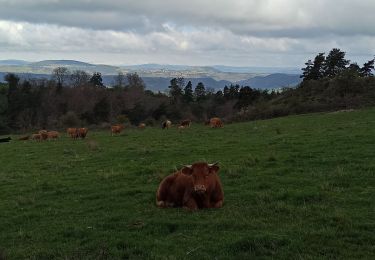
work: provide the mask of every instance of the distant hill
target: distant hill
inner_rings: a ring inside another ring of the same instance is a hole
[[[242,67],[228,66],[220,65],[214,65],[213,68],[222,72],[241,73],[252,73],[271,74],[276,73],[295,74],[299,74],[301,73],[301,69],[293,67]]]
[[[237,84],[242,85],[247,85],[251,87],[262,89],[271,89],[283,87],[293,87],[297,85],[301,82],[300,76],[298,75],[294,75],[278,73],[274,73],[276,74],[272,74],[265,76],[258,76],[251,78],[250,79],[237,82]]]
[[[85,71],[89,73],[97,72],[101,72],[103,74],[109,74],[116,75],[120,70],[118,67],[109,65],[96,64],[92,64],[84,62],[72,60],[45,60],[43,61],[25,63],[17,65],[9,65],[9,62],[0,63],[0,72],[12,72],[16,73],[43,74],[51,74],[53,70],[58,67],[67,67],[70,71],[77,70],[81,70]]]
[[[273,68],[251,67],[235,67],[219,65],[213,66],[196,66],[180,65],[158,64],[150,64],[115,66],[99,64],[93,64],[85,62],[73,60],[47,60],[35,62],[30,62],[19,60],[4,60],[0,62],[0,81],[2,81],[5,73],[10,72],[18,74],[22,79],[35,78],[45,78],[49,79],[54,68],[59,67],[67,67],[70,71],[79,70],[83,70],[90,74],[99,71],[102,75],[104,83],[108,86],[113,85],[115,75],[122,71],[125,74],[131,72],[136,72],[142,77],[146,84],[148,89],[155,91],[163,91],[168,88],[170,79],[177,77],[184,77],[187,81],[191,80],[194,87],[201,81],[207,88],[221,89],[226,85],[235,84],[252,86],[253,88],[268,89],[277,88],[285,86],[294,86],[300,82],[299,73],[275,73],[273,72],[290,71],[294,68]]]
[[[29,63],[29,66],[68,66],[86,66],[91,67],[96,65],[94,65],[89,63],[73,60],[46,60],[42,61]]]
[[[15,66],[20,66],[29,64],[30,62],[22,60],[0,60],[0,65]]]

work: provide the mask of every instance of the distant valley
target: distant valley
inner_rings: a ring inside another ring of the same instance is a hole
[[[212,66],[163,65],[159,64],[128,65],[116,66],[101,64],[92,64],[84,62],[72,60],[48,60],[36,62],[29,62],[21,60],[0,60],[0,80],[2,81],[5,74],[9,72],[16,73],[23,79],[38,78],[50,78],[54,68],[59,67],[67,67],[70,71],[79,70],[83,70],[90,74],[97,72],[101,73],[105,85],[109,86],[113,85],[115,76],[120,72],[125,73],[137,72],[143,79],[148,89],[155,91],[164,91],[168,88],[170,79],[177,77],[184,77],[186,81],[192,81],[193,86],[201,82],[208,88],[221,89],[226,85],[234,84],[245,85],[261,89],[273,89],[288,86],[296,86],[300,81],[298,69],[292,68],[242,67],[235,67],[218,65]]]

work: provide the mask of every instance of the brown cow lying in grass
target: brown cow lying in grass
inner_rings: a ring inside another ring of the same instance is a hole
[[[37,141],[41,141],[42,139],[42,135],[40,134],[32,134],[31,139]]]
[[[156,196],[156,203],[158,207],[183,207],[191,210],[195,210],[205,208],[222,208],[224,196],[222,186],[218,175],[219,167],[217,163],[213,164],[208,164],[204,162],[197,162],[192,165],[188,165],[163,179],[158,188]]]
[[[124,126],[122,125],[114,125],[112,126],[111,127],[111,135],[113,136],[115,134],[120,134],[124,128]]]
[[[46,130],[41,130],[37,133],[40,134],[42,140],[47,140],[48,136],[48,131]]]

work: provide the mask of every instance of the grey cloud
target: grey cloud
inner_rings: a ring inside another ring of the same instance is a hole
[[[88,61],[111,63],[145,63],[150,62],[207,65],[213,64],[274,66],[293,65],[302,66],[306,58],[312,58],[316,53],[338,47],[361,59],[370,59],[375,50],[375,29],[372,16],[375,9],[375,1],[371,0],[354,1],[344,0],[237,0],[233,1],[223,0],[188,1],[156,0],[141,1],[87,0],[76,1],[72,0],[0,0],[0,53],[3,57],[32,59],[61,58],[84,59]]]
[[[79,1],[70,0],[64,1],[54,0],[26,1],[16,0],[8,1],[0,0],[0,18],[8,20],[23,21],[34,23],[52,23],[60,25],[98,29],[107,29],[142,32],[162,30],[163,23],[172,22],[179,26],[212,27],[223,28],[237,34],[263,34],[283,36],[306,37],[311,33],[315,36],[316,32],[327,33],[354,35],[375,35],[375,27],[372,26],[375,1],[371,0],[352,1],[344,0],[334,0],[330,1],[322,0],[311,1],[307,0],[245,0],[229,1],[225,0],[185,1],[157,0],[141,1],[128,0],[122,1],[83,0]]]

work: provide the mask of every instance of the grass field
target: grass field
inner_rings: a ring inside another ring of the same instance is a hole
[[[111,137],[108,132],[89,132],[87,141],[74,141],[66,137],[56,141],[36,143],[16,141],[0,144],[0,255],[9,259],[186,259],[261,259],[265,258],[306,259],[329,258],[346,259],[375,258],[375,109],[359,111],[295,116],[270,120],[227,125],[222,129],[211,129],[198,125],[179,133],[176,129],[163,130],[156,128],[127,130],[120,136]],[[175,167],[201,160],[221,162],[220,172],[225,194],[224,208],[189,212],[182,209],[160,209],[155,206],[155,193],[161,178],[173,172]]]

